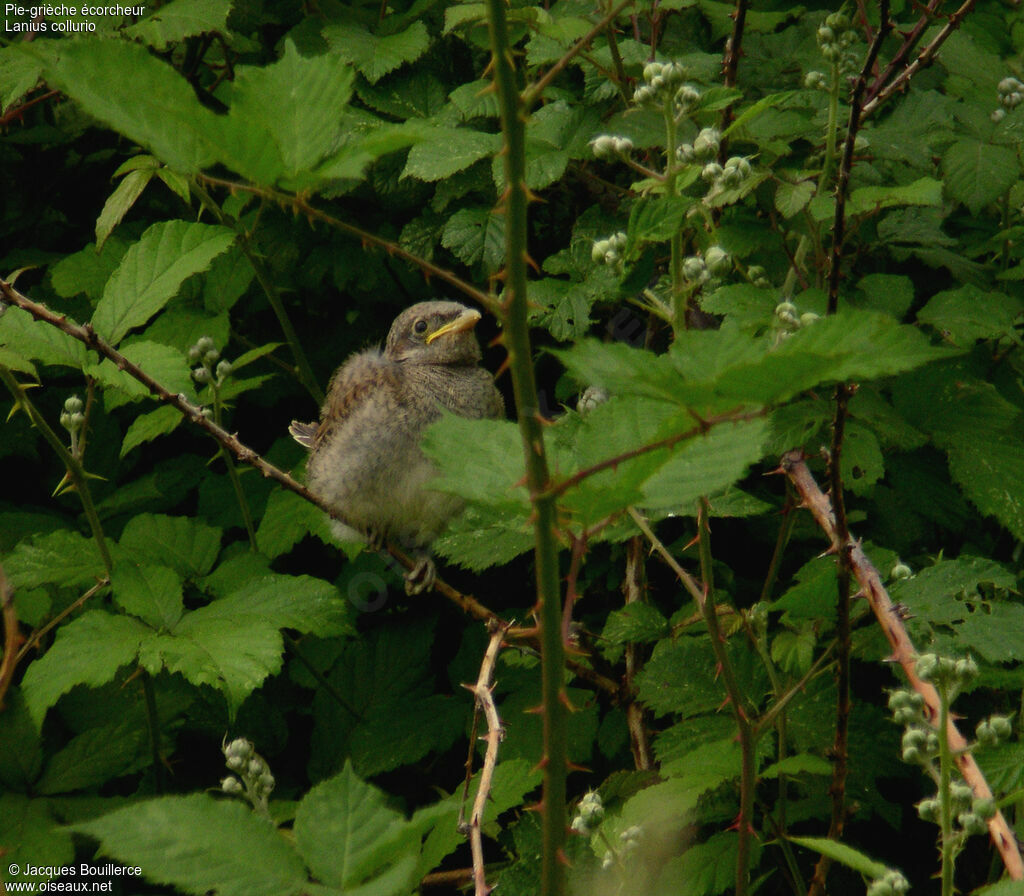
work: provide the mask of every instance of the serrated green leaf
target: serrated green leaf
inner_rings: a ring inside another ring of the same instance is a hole
[[[964,203],[973,215],[977,215],[984,207],[1004,194],[1017,180],[1021,173],[1014,148],[1010,146],[996,145],[969,138],[962,138],[953,143],[945,153],[942,163],[945,187],[950,196]]]
[[[119,542],[120,546],[133,561],[169,567],[177,572],[182,578],[195,578],[208,574],[220,550],[221,530],[198,519],[152,514],[140,514],[133,517],[124,528]]]
[[[724,831],[712,835],[706,842],[690,846],[681,856],[675,857],[666,862],[658,881],[659,892],[670,892],[679,896],[717,896],[735,885],[735,868],[737,860],[738,834],[732,831]],[[762,846],[756,841],[752,845],[750,860],[752,868],[757,866]]]
[[[91,243],[81,250],[66,256],[50,268],[50,278],[54,289],[61,297],[70,298],[84,292],[93,302],[98,301],[107,281],[120,262],[128,248],[128,243],[119,237],[112,235],[100,249]]]
[[[56,585],[62,587],[91,586],[104,575],[103,562],[95,541],[70,530],[62,529],[20,542],[4,560],[4,569],[15,589],[28,589],[44,585]]]
[[[787,757],[759,771],[759,779],[771,779],[786,776],[814,775],[827,776],[833,774],[833,765],[818,755],[802,753]]]
[[[3,86],[0,90],[0,113],[6,113],[10,107],[36,85],[41,75],[41,66],[37,61],[19,52],[16,45],[0,48],[0,82]]]
[[[114,616],[102,610],[90,610],[58,629],[55,641],[43,656],[31,663],[26,671],[22,685],[26,703],[36,723],[40,724],[45,713],[61,696],[75,686],[81,684],[97,687],[113,680],[118,670],[136,659],[141,644],[149,636],[150,630],[142,623],[126,616]]]
[[[898,320],[902,320],[912,306],[914,299],[914,285],[910,278],[903,275],[876,273],[861,278],[856,284],[860,296],[854,299],[855,306],[886,313]]]
[[[1000,292],[986,291],[973,286],[966,285],[957,289],[940,292],[933,296],[917,315],[918,320],[932,326],[956,344],[968,347],[977,339],[997,339],[1012,333],[1015,322],[1024,310],[1024,304],[1018,297],[1012,297]]]
[[[394,893],[411,886],[411,877],[419,852],[419,833],[398,813],[388,807],[384,793],[357,778],[351,765],[347,763],[341,773],[312,789],[299,805],[295,821],[295,838],[297,847],[316,878],[331,886],[350,892],[372,879],[377,879],[377,886],[368,889],[367,893]]]
[[[668,623],[664,616],[650,604],[642,602],[634,602],[609,614],[602,633],[602,638],[614,644],[623,644],[633,642],[639,643],[656,640],[666,635],[668,631]]]
[[[183,394],[190,398],[194,397],[195,392],[186,355],[180,349],[148,340],[139,340],[123,347],[120,352],[129,360],[174,394]],[[111,360],[104,359],[100,362],[87,365],[86,373],[108,388],[115,389],[132,399],[151,395],[148,388],[127,372],[118,368]],[[108,398],[107,406],[112,407]]]
[[[983,441],[978,441],[976,437],[959,440],[949,449],[948,455],[951,474],[965,495],[983,514],[993,516],[1019,540],[1024,538],[1024,472],[1024,453],[1021,449],[1021,426],[1014,433],[988,433]]]
[[[7,353],[13,356],[12,360],[23,370],[28,362],[34,360],[46,365],[65,366],[80,370],[85,366],[87,355],[85,347],[82,343],[55,327],[44,322],[34,320],[29,313],[15,307],[8,307],[0,317],[0,343],[4,344]]]
[[[310,172],[338,148],[342,137],[342,120],[352,89],[353,73],[347,62],[338,56],[329,54],[312,57],[301,56],[291,40],[285,42],[283,56],[267,67],[241,67],[237,70],[228,116],[222,121],[221,156],[224,162],[253,181],[265,184],[283,183],[295,188],[312,186],[318,179]]]
[[[174,169],[183,172],[193,172],[212,164],[215,154],[210,138],[216,127],[216,116],[200,103],[188,82],[171,67],[139,43],[88,38],[71,41],[38,41],[23,45],[23,49],[42,65],[45,79],[77,102],[86,112],[150,150]]]
[[[421,129],[419,141],[410,150],[402,177],[410,177],[429,182],[439,181],[467,168],[475,162],[498,151],[500,144],[500,136],[466,128],[448,128],[434,126]]]
[[[111,343],[116,344],[130,330],[146,322],[175,296],[186,278],[208,268],[214,258],[228,249],[236,237],[230,230],[219,226],[177,221],[167,221],[152,225],[137,243],[130,248],[108,281],[91,321],[97,332]]]
[[[942,182],[929,177],[924,177],[906,185],[880,186],[870,186],[860,187],[850,192],[845,208],[848,215],[853,216],[875,213],[880,210],[900,206],[940,206],[942,202]],[[830,196],[818,195],[810,202],[809,207],[812,216],[819,221],[826,221],[834,217],[835,199]]]
[[[790,836],[791,842],[812,850],[828,857],[871,878],[879,878],[884,876],[889,869],[883,864],[873,860],[862,853],[843,843],[826,838],[812,837],[796,837]]]
[[[658,642],[649,661],[637,676],[638,697],[657,715],[675,713],[685,719],[716,709],[724,698],[724,690],[714,674],[715,662],[709,645],[693,639],[684,638],[674,642],[666,640]]]
[[[771,657],[783,671],[797,678],[807,673],[811,666],[818,639],[811,624],[805,624],[798,630],[783,629],[773,638],[771,646]]]
[[[125,457],[133,448],[173,431],[184,419],[182,415],[176,408],[169,406],[163,406],[155,410],[141,414],[134,419],[128,428],[122,441],[120,452],[120,457]]]
[[[153,176],[159,163],[154,158],[152,167],[130,171],[121,181],[113,192],[107,199],[96,222],[95,234],[97,247],[101,248],[110,234],[136,202]]]
[[[664,196],[655,198],[641,198],[633,205],[627,231],[628,239],[626,253],[628,257],[634,257],[639,249],[646,243],[667,241],[680,230],[685,214],[694,202],[690,197]]]
[[[44,773],[33,789],[42,794],[66,793],[96,787],[112,779],[136,770],[151,761],[148,732],[139,718],[128,717],[114,720],[110,723],[91,728],[73,738],[49,760]]]
[[[176,572],[166,566],[137,563],[134,558],[124,558],[117,562],[111,578],[114,599],[123,609],[140,619],[156,630],[172,630],[180,619],[184,610],[182,580]]]
[[[477,208],[462,208],[449,218],[442,232],[441,242],[444,247],[450,249],[464,264],[472,265],[482,261],[485,271],[493,273],[500,269],[504,261],[505,225],[505,216],[491,209]]]
[[[225,32],[227,28],[227,18],[232,6],[232,0],[173,0],[125,30],[130,35],[138,37],[157,50],[164,51],[168,44],[180,42],[185,38],[211,32]]]
[[[127,864],[141,866],[144,876],[155,883],[173,886],[195,896],[215,891],[222,896],[288,896],[308,890],[304,865],[295,850],[270,822],[239,801],[217,800],[205,793],[154,799],[128,806],[93,820],[72,825],[70,829],[100,841],[100,852]]]
[[[389,35],[374,34],[354,24],[333,24],[323,28],[323,34],[329,45],[356,68],[373,85],[385,75],[402,65],[417,60],[427,49],[430,42],[429,34],[424,23],[416,20],[404,31]]]
[[[257,542],[261,552],[272,559],[290,551],[305,535],[313,535],[326,544],[332,544],[333,540],[325,514],[311,503],[290,492],[277,491],[271,494],[257,532]]]
[[[807,205],[816,190],[813,181],[800,181],[796,183],[783,182],[779,183],[775,195],[775,207],[784,218],[791,218],[803,210]]]
[[[749,466],[761,458],[763,444],[767,436],[767,424],[763,419],[718,424],[705,435],[688,440],[672,449],[669,458],[643,485],[643,506],[657,510],[668,510],[687,515],[695,513],[696,501],[703,495],[722,490],[738,481],[744,474]]]
[[[459,736],[466,718],[467,705],[449,695],[435,694],[410,700],[389,703],[379,709],[371,709],[370,713],[353,731],[349,743],[350,756],[355,769],[361,776],[372,777],[419,761],[430,753],[442,753],[453,745]]]

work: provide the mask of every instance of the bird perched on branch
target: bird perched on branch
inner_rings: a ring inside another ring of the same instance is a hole
[[[430,489],[428,483],[437,471],[419,448],[424,429],[441,416],[443,408],[465,418],[496,418],[504,415],[504,402],[489,373],[478,365],[482,356],[474,330],[481,313],[455,302],[435,301],[418,303],[402,312],[393,322],[383,349],[371,349],[354,354],[333,375],[318,424],[293,421],[289,430],[295,440],[310,450],[306,476],[310,490],[325,499],[349,525],[335,524],[335,533],[344,538],[355,528],[376,548],[390,537],[417,553],[417,564],[406,576],[406,591],[411,594],[428,589],[434,581],[434,565],[425,550],[463,506],[459,498]]]

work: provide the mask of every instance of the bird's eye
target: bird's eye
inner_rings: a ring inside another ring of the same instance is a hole
[[[424,319],[420,319],[415,322],[413,329],[415,333],[419,334],[423,334],[427,329],[427,323]]]

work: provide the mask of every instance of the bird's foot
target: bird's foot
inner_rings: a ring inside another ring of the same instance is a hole
[[[386,535],[384,531],[376,528],[368,528],[365,535],[369,549],[375,552],[380,552],[385,549],[386,541]]]
[[[409,596],[416,595],[431,590],[434,585],[437,576],[435,564],[430,556],[426,554],[420,554],[416,559],[415,566],[405,574],[405,591]]]

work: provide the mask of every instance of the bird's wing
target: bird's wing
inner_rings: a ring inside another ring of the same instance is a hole
[[[318,427],[316,423],[304,423],[299,421],[293,420],[289,426],[289,432],[295,441],[307,449],[312,449]]]
[[[372,349],[355,354],[334,373],[329,386],[327,399],[321,411],[321,420],[311,437],[312,443],[309,447],[315,447],[331,432],[340,426],[378,390],[393,390],[398,376],[396,365],[384,357],[378,349]]]

